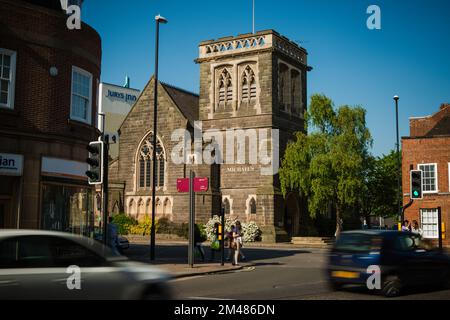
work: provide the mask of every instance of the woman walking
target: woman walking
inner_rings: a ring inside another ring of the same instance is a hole
[[[233,265],[239,266],[239,258],[241,250],[243,240],[242,239],[242,229],[240,221],[236,221],[236,224],[234,229],[233,230],[233,242],[234,256]]]

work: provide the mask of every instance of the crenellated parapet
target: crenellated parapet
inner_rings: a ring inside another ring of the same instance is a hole
[[[233,36],[220,38],[216,40],[210,40],[201,42],[199,46],[199,56],[197,62],[207,59],[216,58],[233,54],[237,54],[248,53],[260,50],[270,49],[279,51],[297,61],[299,61],[303,64],[307,65],[307,53],[305,49],[273,30],[265,30],[254,34],[252,33],[244,34],[234,37]]]

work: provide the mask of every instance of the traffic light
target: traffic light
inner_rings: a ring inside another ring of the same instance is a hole
[[[85,160],[88,164],[88,171],[85,172],[88,178],[88,183],[91,185],[103,184],[103,159],[104,145],[102,141],[93,141],[86,147],[89,152],[89,157]]]
[[[411,183],[410,190],[410,195],[411,199],[421,199],[423,198],[422,187],[422,171],[420,170],[411,170],[410,173],[410,179]]]

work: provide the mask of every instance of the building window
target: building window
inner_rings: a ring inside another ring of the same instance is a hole
[[[89,236],[94,226],[94,193],[92,189],[86,187],[82,187],[56,184],[43,184],[42,193],[42,216],[41,225],[44,230],[60,231]]]
[[[242,83],[241,96],[241,101],[249,103],[255,100],[256,98],[256,80],[255,75],[251,67],[247,65],[242,74],[241,83]]]
[[[91,124],[92,96],[92,75],[88,72],[81,69],[77,67],[72,67],[72,84],[71,107],[71,119],[72,119]]]
[[[225,215],[226,214],[230,214],[230,203],[228,199],[226,197],[223,201],[222,206],[224,210]]]
[[[289,74],[289,68],[284,64],[280,63],[279,66],[279,85],[278,89],[279,95],[279,107],[281,111],[284,111],[289,112],[290,110],[290,94],[291,94]]]
[[[423,193],[434,193],[438,191],[437,168],[437,164],[419,164],[418,167],[419,170],[422,170],[423,174],[423,183],[422,190],[423,188]]]
[[[302,90],[301,77],[300,72],[296,70],[292,70],[291,73],[292,92],[291,95],[292,100],[291,103],[291,112],[295,115],[300,115],[302,102]]]
[[[249,204],[250,210],[250,214],[256,214],[257,212],[256,204],[256,200],[253,198],[252,197]]]
[[[218,98],[217,100],[219,104],[225,104],[232,101],[233,97],[232,79],[230,74],[226,68],[224,68],[220,74],[218,84]]]
[[[16,64],[16,52],[0,48],[0,107],[14,109],[14,94],[15,86]]]
[[[439,228],[438,227],[438,210],[436,209],[421,209],[420,211],[421,217],[420,215],[422,229],[423,231],[423,237],[429,239],[438,239]]]
[[[139,180],[138,183],[139,188],[143,189],[144,188],[149,189],[152,185],[152,180],[155,173],[152,172],[153,168],[152,162],[153,152],[153,134],[150,134],[144,141],[139,149],[138,159],[139,167],[137,167]],[[165,154],[162,145],[161,141],[157,138],[156,153],[157,160],[156,175],[156,187],[164,187],[165,181],[165,171],[166,167],[165,162]]]

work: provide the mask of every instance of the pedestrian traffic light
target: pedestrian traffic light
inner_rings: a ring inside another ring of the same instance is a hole
[[[86,147],[89,152],[89,157],[85,160],[88,164],[88,171],[85,172],[88,178],[88,183],[91,185],[97,185],[103,183],[103,159],[104,145],[102,141],[93,141]]]
[[[420,170],[411,170],[410,173],[410,179],[411,183],[410,190],[410,195],[411,199],[421,199],[423,198],[422,187],[422,171]]]

